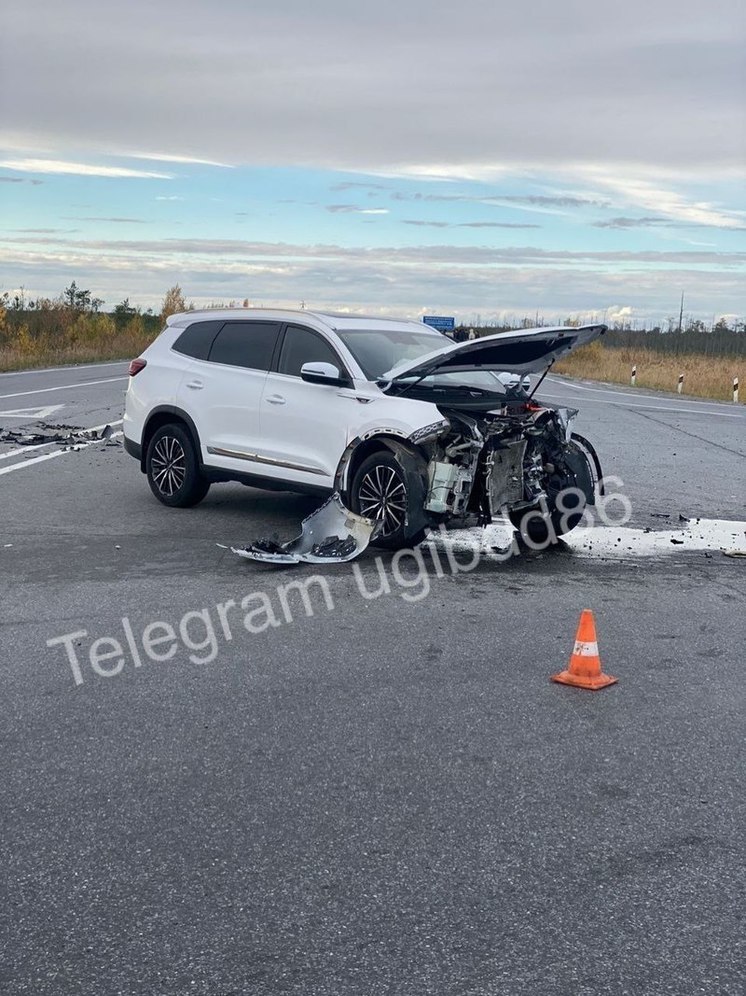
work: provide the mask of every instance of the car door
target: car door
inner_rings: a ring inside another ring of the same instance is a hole
[[[356,414],[360,404],[350,378],[350,387],[304,382],[300,376],[302,364],[309,362],[326,362],[335,366],[343,377],[349,375],[344,363],[329,340],[320,333],[305,326],[291,324],[285,327],[275,368],[266,375],[261,406],[261,428],[263,455],[268,461],[274,461],[276,470],[271,476],[332,488],[336,469],[349,439],[349,427]]]
[[[207,360],[194,359],[180,390],[184,407],[193,417],[201,439],[203,460],[207,464],[241,472],[258,472],[257,453],[260,437],[261,398],[265,380],[277,347],[281,322],[237,320],[225,322],[212,342]]]

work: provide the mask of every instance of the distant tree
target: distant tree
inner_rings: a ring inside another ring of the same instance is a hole
[[[161,309],[161,318],[164,322],[171,315],[188,310],[181,288],[177,284],[167,290]]]
[[[98,298],[92,298],[90,290],[78,288],[76,282],[72,281],[70,285],[62,292],[62,300],[65,306],[71,310],[76,311],[85,311],[98,312],[105,300]]]
[[[132,318],[138,314],[138,309],[130,304],[127,297],[121,303],[115,306],[113,314],[114,320],[117,328],[121,328],[125,325],[129,323]]]

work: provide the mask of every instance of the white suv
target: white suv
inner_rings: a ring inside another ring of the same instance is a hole
[[[573,411],[539,404],[526,393],[527,374],[545,372],[556,358],[604,333],[605,326],[520,330],[456,344],[421,323],[308,312],[241,309],[193,312],[171,316],[157,340],[131,365],[124,420],[125,448],[139,460],[155,496],[167,506],[188,507],[202,501],[212,482],[235,480],[255,487],[327,495],[336,492],[352,511],[378,521],[377,543],[393,548],[417,542],[429,527],[448,520],[488,522],[492,516],[508,514],[515,522],[532,510],[532,534],[548,530],[549,520],[559,533],[576,525],[586,501],[592,502],[601,467],[591,445],[569,430]],[[561,517],[556,497],[570,487],[578,492],[577,515]]]

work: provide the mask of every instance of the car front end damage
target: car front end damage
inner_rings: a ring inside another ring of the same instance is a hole
[[[409,437],[427,457],[427,487],[424,509],[430,527],[445,523],[456,527],[490,523],[497,518],[509,518],[518,528],[525,519],[528,532],[535,538],[553,528],[556,535],[576,526],[586,504],[594,504],[601,477],[600,463],[591,443],[571,430],[577,410],[562,408],[550,408],[527,401],[508,404],[502,411],[479,414],[444,408],[444,423],[438,433],[425,440]]]
[[[550,541],[578,525],[586,505],[593,504],[603,487],[599,458],[587,439],[571,431],[576,409],[545,407],[528,401],[512,404],[509,409],[480,415],[444,408],[444,418],[412,433],[407,440],[382,435],[374,443],[386,448],[400,466],[408,497],[403,535],[409,545],[420,542],[431,528],[459,529],[488,524],[497,519],[509,519],[524,538],[539,542]],[[301,536],[285,545],[266,539],[232,551],[243,558],[276,564],[311,563],[343,563],[358,557],[380,534],[382,521],[349,510],[350,496],[336,491],[328,501],[303,521]]]
[[[441,418],[418,427],[407,434],[382,426],[352,440],[342,456],[335,481],[335,501],[356,516],[356,539],[345,544],[344,529],[321,539],[324,560],[348,560],[362,552],[369,542],[392,549],[416,545],[433,529],[485,526],[497,519],[509,520],[526,541],[550,543],[579,525],[586,509],[604,490],[599,458],[590,442],[572,430],[576,409],[545,405],[533,399],[538,387],[556,359],[604,334],[605,325],[524,330],[494,335],[472,342],[451,345],[393,367],[375,382],[384,394],[414,402],[427,402],[430,414],[439,413]],[[242,554],[269,562],[291,552],[255,547]],[[304,522],[304,532],[319,533],[312,519],[327,514],[324,507]],[[292,552],[299,560],[320,561],[297,547]],[[531,395],[528,374],[541,375]],[[402,490],[407,495],[403,511],[394,522],[394,513],[400,513]],[[383,481],[392,482],[387,496]],[[360,529],[366,518],[371,530]]]

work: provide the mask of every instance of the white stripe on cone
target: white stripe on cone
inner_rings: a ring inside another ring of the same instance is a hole
[[[579,656],[598,656],[598,645],[596,641],[591,642],[575,641],[573,654]]]

